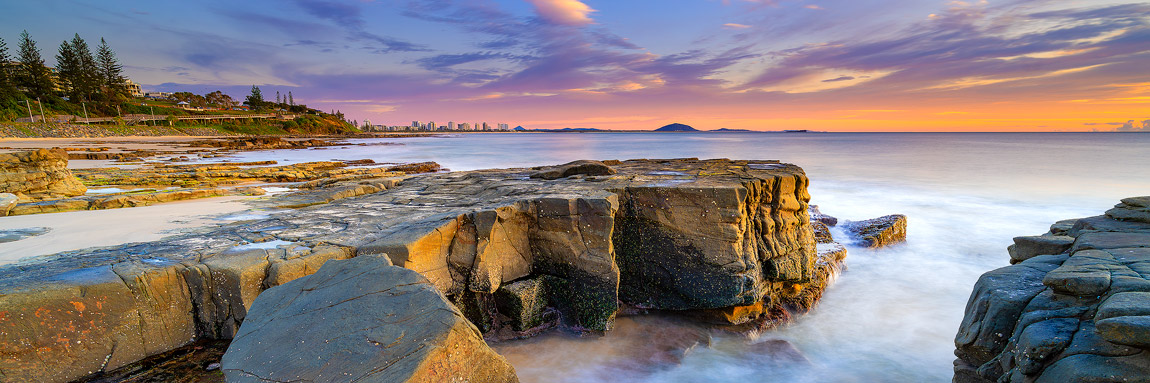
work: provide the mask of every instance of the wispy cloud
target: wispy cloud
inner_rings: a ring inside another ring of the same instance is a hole
[[[752,27],[749,25],[734,23],[727,23],[722,26],[726,29],[747,29]]]

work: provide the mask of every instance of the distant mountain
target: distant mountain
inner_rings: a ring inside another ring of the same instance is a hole
[[[518,126],[512,129],[515,131],[525,131],[528,129],[526,129],[521,126]]]
[[[671,123],[673,124],[666,125],[655,130],[655,132],[697,132],[698,130],[688,125],[683,124],[679,123]]]
[[[749,132],[752,130],[744,129],[739,129],[719,128],[721,129],[710,130],[710,132]]]

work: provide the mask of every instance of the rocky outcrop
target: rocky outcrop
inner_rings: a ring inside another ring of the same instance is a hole
[[[392,266],[386,257],[364,256],[352,259],[325,263],[315,274],[297,279],[261,294],[253,303],[246,320],[220,362],[228,382],[308,381],[339,382],[431,382],[435,381],[518,382],[514,370],[505,359],[487,346],[480,333],[426,278],[411,270]]]
[[[574,331],[595,332],[610,331],[621,302],[636,307],[705,314],[724,323],[754,326],[775,323],[814,305],[845,252],[816,247],[807,212],[807,178],[799,167],[779,162],[683,159],[621,161],[608,165],[618,174],[604,175],[574,174],[554,181],[529,177],[540,169],[515,169],[429,174],[386,179],[346,180],[263,202],[273,206],[284,201],[321,201],[268,219],[224,225],[155,242],[70,252],[0,268],[0,349],[7,357],[0,360],[0,374],[7,380],[62,381],[115,367],[186,344],[196,337],[231,339],[251,317],[252,304],[261,293],[317,271],[326,261],[366,256],[385,256],[394,264],[417,272],[449,299],[482,334],[526,335],[548,326],[561,325]],[[335,199],[303,197],[366,184],[374,188],[362,195]]]
[[[867,220],[847,222],[841,226],[846,233],[853,238],[857,245],[867,247],[881,247],[906,241],[907,216],[899,214],[895,214]]]
[[[10,193],[0,193],[0,216],[6,216],[10,215],[11,210],[16,206],[20,198],[14,194]]]
[[[68,154],[62,150],[39,149],[34,151],[7,153],[0,153],[0,193],[11,193],[15,195],[22,201],[35,201],[47,199],[83,195],[86,191],[86,187],[77,180],[67,168]]]
[[[1146,207],[1150,197],[1127,198],[1105,215],[1055,223],[1049,232],[1040,236],[1017,237],[1009,250],[1013,265],[988,272],[976,283],[956,338],[955,382],[1094,382],[1145,381],[1150,374],[1150,222],[1142,220],[1139,214]]]

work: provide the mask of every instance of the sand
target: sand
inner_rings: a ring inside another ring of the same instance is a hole
[[[24,258],[92,247],[110,246],[133,242],[147,242],[196,228],[229,222],[227,215],[234,215],[250,208],[242,201],[254,199],[251,197],[227,196],[184,201],[141,207],[101,210],[80,211],[7,217],[0,217],[0,230],[6,230],[35,227],[47,227],[51,230],[44,234],[6,243],[0,243],[0,264],[8,264]]]

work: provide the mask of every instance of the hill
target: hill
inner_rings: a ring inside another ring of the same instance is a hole
[[[698,130],[688,125],[683,124],[679,123],[671,123],[673,124],[666,125],[655,130],[657,132],[697,132]]]

